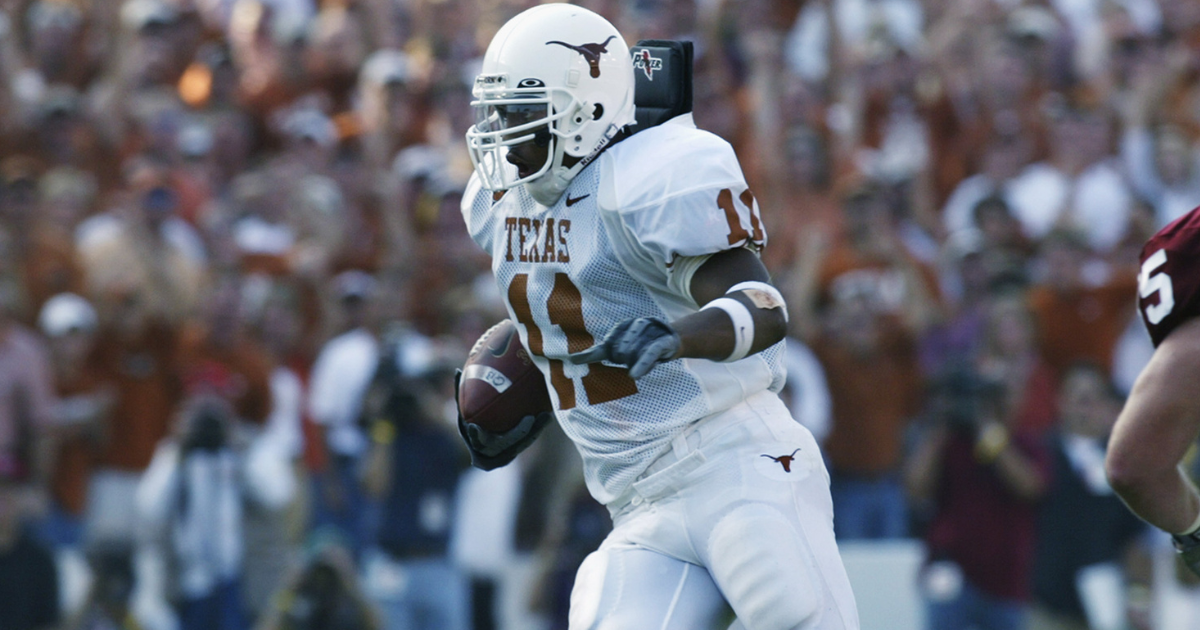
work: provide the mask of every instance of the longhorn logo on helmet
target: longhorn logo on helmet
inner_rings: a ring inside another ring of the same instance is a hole
[[[590,76],[593,78],[599,78],[601,74],[599,64],[601,54],[608,53],[607,46],[617,36],[611,35],[603,43],[589,43],[581,45],[575,45],[560,41],[555,40],[547,41],[546,45],[556,44],[573,50],[584,56],[590,68]]]

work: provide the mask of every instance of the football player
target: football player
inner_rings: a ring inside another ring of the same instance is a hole
[[[634,128],[633,63],[623,37],[602,17],[576,5],[546,4],[527,10],[506,23],[491,42],[474,88],[477,123],[465,134],[475,168],[462,208],[471,237],[492,256],[494,274],[526,348],[547,379],[557,420],[581,452],[588,489],[612,514],[615,529],[581,565],[571,597],[571,630],[645,628],[710,629],[727,601],[738,617],[735,627],[760,630],[859,628],[855,602],[834,540],[827,471],[811,433],[792,419],[777,394],[782,386],[786,306],[756,254],[766,242],[758,207],[729,144],[695,127],[689,114],[648,129]],[[551,418],[528,418],[504,435],[460,425],[477,467],[491,468],[509,463]]]
[[[1149,523],[1173,535],[1175,546],[1190,569],[1200,576],[1200,493],[1180,464],[1200,433],[1200,398],[1196,388],[1200,378],[1200,275],[1196,272],[1200,265],[1200,207],[1163,228],[1145,244],[1141,253],[1142,264],[1138,280],[1139,310],[1156,348],[1151,359],[1137,379],[1114,428],[1105,462],[1111,485],[1132,511]]]

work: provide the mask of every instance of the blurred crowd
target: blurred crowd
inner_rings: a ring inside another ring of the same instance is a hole
[[[505,316],[485,257],[466,236],[458,207],[471,168],[461,136],[473,120],[470,86],[485,47],[502,22],[538,0],[0,0],[0,627],[7,629],[563,629],[574,568],[608,531],[608,514],[587,496],[574,447],[553,430],[511,466],[488,474],[469,469],[455,429],[453,372],[482,331]],[[1152,349],[1134,309],[1140,245],[1158,229],[1200,203],[1200,4],[1192,0],[579,0],[614,22],[629,42],[651,38],[695,41],[695,122],[733,143],[760,202],[770,241],[763,254],[793,313],[786,401],[826,449],[840,540],[920,538],[929,552],[920,576],[930,628],[1054,628],[1163,627],[1149,604],[1163,577],[1150,566],[1162,543],[1122,508],[1103,476],[1104,443],[1125,396]]]

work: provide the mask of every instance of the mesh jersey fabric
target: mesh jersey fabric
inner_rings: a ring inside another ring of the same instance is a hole
[[[581,453],[587,485],[594,498],[605,504],[620,496],[681,431],[696,420],[727,409],[756,392],[781,389],[785,377],[782,342],[739,361],[724,363],[688,358],[661,364],[635,383],[622,367],[606,364],[570,365],[565,355],[590,347],[616,323],[643,315],[672,321],[699,309],[679,277],[679,258],[709,255],[732,247],[759,247],[766,241],[756,207],[731,147],[717,136],[690,126],[690,118],[645,130],[610,148],[574,179],[562,197],[551,207],[541,206],[520,186],[497,199],[472,176],[462,207],[469,234],[492,258],[492,270],[523,343],[546,378],[559,422]]]

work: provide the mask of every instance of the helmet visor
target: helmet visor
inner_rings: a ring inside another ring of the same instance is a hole
[[[519,134],[532,127],[536,127],[538,122],[545,127],[549,108],[546,102],[527,102],[523,100],[515,102],[477,102],[475,109],[476,119],[475,130],[487,133],[500,133],[506,141],[520,142]],[[519,136],[510,138],[506,136]]]

